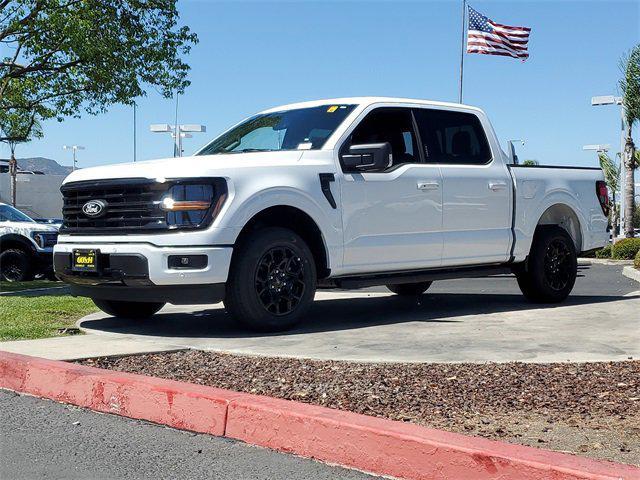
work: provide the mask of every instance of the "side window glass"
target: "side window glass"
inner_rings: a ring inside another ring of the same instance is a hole
[[[414,112],[416,117],[425,154],[426,161],[431,163],[460,164],[487,164],[491,158],[489,146],[483,129],[478,118],[473,114],[440,110],[416,109]]]
[[[355,145],[388,142],[391,146],[394,166],[406,163],[416,163],[420,162],[415,134],[410,110],[399,108],[380,108],[372,111],[365,117],[351,134],[349,145]]]

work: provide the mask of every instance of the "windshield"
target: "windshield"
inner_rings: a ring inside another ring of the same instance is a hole
[[[196,155],[206,155],[226,153],[236,153],[262,151],[295,150],[303,150],[320,149],[329,137],[344,120],[349,113],[354,109],[355,105],[324,105],[322,106],[297,109],[257,115],[247,120],[219,137],[199,151]]]
[[[23,222],[27,222],[34,223],[34,221],[29,217],[15,208],[8,205],[0,205],[0,222],[4,221]]]

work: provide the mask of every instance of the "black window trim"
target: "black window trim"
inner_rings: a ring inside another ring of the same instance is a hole
[[[347,130],[346,137],[340,145],[338,149],[338,158],[342,174],[367,173],[381,174],[390,173],[405,165],[436,165],[433,163],[426,163],[418,126],[415,118],[413,106],[405,105],[382,105],[376,106],[375,103],[369,111],[365,110],[364,115],[361,119],[354,122],[353,128]],[[415,162],[407,162],[393,165],[382,171],[356,172],[346,170],[342,161],[342,156],[345,151],[346,146],[350,143],[351,136],[361,123],[373,112],[380,109],[403,110],[409,110],[411,118],[412,127],[419,153],[419,161]]]
[[[429,165],[448,166],[458,166],[462,165],[467,166],[476,166],[478,167],[487,166],[493,163],[495,159],[492,147],[490,143],[485,129],[479,116],[473,112],[469,111],[463,111],[444,109],[435,108],[429,105],[425,105],[424,107],[412,107],[412,113],[415,122],[415,116],[413,114],[413,110],[423,110],[440,111],[460,113],[472,115],[476,118],[482,131],[482,134],[488,148],[490,155],[488,161],[481,163],[460,163],[438,162],[429,162],[424,159],[424,163]],[[421,142],[421,151],[424,155],[424,146]],[[416,128],[417,127],[417,120],[416,123]]]

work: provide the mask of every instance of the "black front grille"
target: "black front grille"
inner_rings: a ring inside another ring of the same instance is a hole
[[[61,189],[63,196],[63,224],[60,230],[63,233],[133,233],[156,230],[165,230],[169,228],[166,221],[166,214],[160,209],[160,203],[169,186],[149,179],[120,179],[80,182],[75,182],[63,185]],[[101,200],[105,205],[105,212],[102,216],[94,217],[86,215],[83,211],[83,205],[92,200]]]

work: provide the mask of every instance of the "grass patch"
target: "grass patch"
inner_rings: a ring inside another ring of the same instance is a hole
[[[34,281],[14,282],[0,282],[0,292],[15,292],[25,290],[45,288],[60,287],[65,285],[63,282],[46,280],[32,280]]]
[[[62,294],[58,295],[26,296],[14,295],[0,296],[0,341],[43,338],[59,335],[57,329],[74,326],[76,320],[90,313],[98,310],[90,299],[83,297],[76,297]]]

